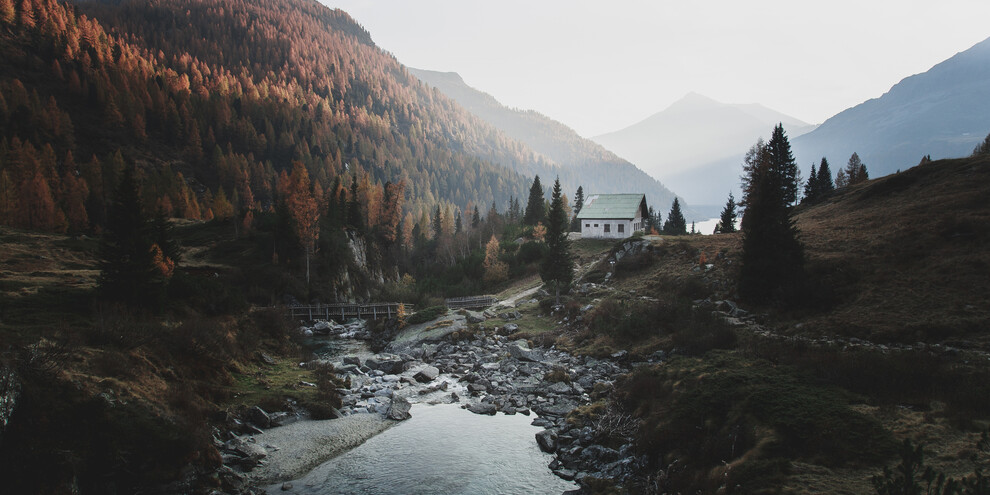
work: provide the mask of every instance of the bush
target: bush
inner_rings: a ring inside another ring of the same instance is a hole
[[[408,325],[413,325],[423,323],[434,320],[447,313],[447,308],[444,306],[432,306],[415,312],[415,313],[408,317],[406,321]]]
[[[673,357],[663,366],[641,367],[619,380],[614,396],[623,411],[644,422],[635,446],[658,462],[665,458],[677,458],[684,465],[691,466],[675,486],[679,489],[697,488],[711,481],[717,486],[725,480],[706,479],[713,468],[745,458],[744,462],[784,460],[803,460],[831,466],[880,460],[892,450],[894,444],[879,422],[850,408],[851,395],[835,388],[816,385],[814,380],[792,369],[761,360],[748,360],[724,351],[713,351],[704,358]],[[776,470],[772,463],[757,470]]]

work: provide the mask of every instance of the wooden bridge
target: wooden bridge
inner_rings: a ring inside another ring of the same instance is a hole
[[[445,299],[445,305],[450,309],[475,309],[486,308],[493,305],[498,302],[498,298],[492,295],[483,295],[481,296],[473,296]]]
[[[287,308],[291,319],[323,319],[327,320],[334,319],[342,321],[353,318],[364,319],[390,318],[398,316],[401,305],[406,313],[412,309],[412,305],[402,305],[402,303],[332,303],[328,304],[294,305]]]

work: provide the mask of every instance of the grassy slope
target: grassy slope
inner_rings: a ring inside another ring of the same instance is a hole
[[[990,320],[990,271],[984,258],[990,239],[990,163],[983,159],[943,160],[843,190],[822,204],[798,207],[795,217],[806,248],[808,272],[818,284],[812,295],[821,299],[804,309],[752,308],[761,327],[775,334],[813,339],[857,338],[881,344],[940,344],[976,351],[957,356],[951,352],[934,355],[918,350],[888,351],[883,348],[844,349],[842,345],[823,348],[770,340],[744,329],[736,330],[740,339],[719,373],[729,379],[759,387],[763,380],[750,381],[751,369],[770,363],[785,377],[802,385],[805,394],[830,394],[833,388],[845,389],[838,432],[856,437],[878,423],[895,440],[908,438],[926,445],[928,462],[956,477],[970,473],[978,429],[986,427],[990,409],[982,398],[990,371],[984,352],[990,349],[986,322]],[[599,355],[625,349],[643,358],[656,349],[683,347],[692,320],[668,301],[737,298],[735,285],[742,234],[668,237],[654,240],[655,253],[619,265],[608,287],[572,297],[571,307],[615,299],[626,313],[639,311],[637,301],[658,300],[659,310],[644,304],[652,323],[643,327],[647,333],[637,336],[587,328],[597,309],[584,316],[585,324],[562,324],[554,342],[578,352]],[[840,449],[829,459],[781,434],[779,417],[760,417],[757,403],[734,413],[753,422],[759,432],[751,441],[754,447],[732,464],[735,478],[753,491],[782,489],[788,493],[871,493],[870,479],[885,464],[895,464],[890,441],[881,441],[882,451],[865,454]],[[683,374],[684,379],[650,386],[639,384],[619,389],[646,400],[630,402],[650,424],[663,424],[679,411],[704,406],[694,400],[698,394],[730,397],[732,392],[712,390],[705,373],[692,377],[696,361],[676,360],[663,373]],[[724,471],[716,467],[689,480],[687,485],[716,487]],[[585,279],[599,282],[609,268],[599,265]],[[712,267],[706,271],[697,266],[702,253]],[[524,317],[541,313],[540,307],[524,307]],[[690,449],[663,450],[690,457]],[[796,446],[780,458],[780,445]],[[525,317],[519,322],[523,337],[528,327]],[[790,394],[770,387],[761,393]],[[791,415],[812,414],[797,407]],[[754,462],[740,470],[739,459]],[[701,356],[701,365],[715,358]],[[640,440],[652,438],[645,430]]]

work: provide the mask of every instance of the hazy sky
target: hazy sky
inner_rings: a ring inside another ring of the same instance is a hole
[[[569,125],[586,137],[617,130],[658,112],[692,90],[726,103],[759,103],[810,123],[819,123],[842,110],[882,94],[903,77],[929,70],[931,66],[990,37],[990,0],[885,0],[775,1],[753,0],[663,1],[506,0],[481,2],[470,0],[319,0],[346,11],[370,32],[374,41],[408,67],[458,72],[469,85],[491,94],[507,106],[536,110]]]

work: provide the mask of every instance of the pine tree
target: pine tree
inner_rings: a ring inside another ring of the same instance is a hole
[[[579,219],[577,217],[583,207],[584,199],[583,187],[579,186],[576,192],[572,210],[574,215],[570,226],[570,231],[579,232],[581,231]]]
[[[841,169],[836,173],[835,185],[836,189],[841,189],[848,186],[849,182],[845,169]]]
[[[851,186],[868,180],[868,175],[865,164],[863,164],[858,154],[854,152],[850,158],[845,169],[845,174],[847,178],[847,185]]]
[[[478,208],[476,204],[473,211],[471,225],[473,230],[477,230],[481,222],[480,213]]]
[[[736,218],[737,220],[736,204],[734,198],[731,192],[730,193],[727,202],[721,213],[719,222],[716,227],[716,233],[731,233],[736,232]]]
[[[829,196],[834,192],[835,186],[833,182],[831,173],[827,159],[823,157],[819,168],[817,180],[818,182],[817,191],[817,195],[819,199],[825,198]]]
[[[803,202],[814,202],[817,198],[817,191],[819,184],[815,165],[813,162],[809,178],[805,186]]]
[[[799,175],[798,168],[792,154],[790,145],[782,125],[778,124],[774,129],[770,140],[766,145],[771,167],[774,169],[773,176],[779,178],[779,186],[782,190],[783,199],[788,206],[797,202]]]
[[[981,143],[975,147],[972,156],[990,155],[990,134],[988,134],[982,143]],[[931,160],[929,154],[928,158],[929,162]]]
[[[454,233],[459,234],[462,230],[462,221],[460,211],[458,210],[456,214],[455,223]]]
[[[155,262],[153,235],[150,224],[142,210],[133,167],[125,167],[107,212],[107,220],[101,239],[100,264],[101,272],[98,281],[99,292],[104,298],[148,309],[157,309],[164,295],[164,286]]]
[[[788,173],[779,161],[780,155],[774,156],[769,147],[758,141],[746,155],[743,182],[745,212],[742,219],[743,249],[739,286],[741,296],[750,302],[763,303],[793,287],[803,274],[803,248],[797,239],[798,233],[790,216],[791,204],[789,189],[785,184],[789,181]]]
[[[358,232],[363,233],[364,229],[363,213],[361,207],[358,197],[358,190],[357,175],[355,174],[352,178],[352,183],[350,187],[350,192],[347,205],[347,220],[348,226]]]
[[[534,179],[531,187],[527,204],[523,219],[523,224],[534,226],[538,223],[545,223],[546,219],[546,214],[543,189],[540,182],[538,174]]]
[[[559,177],[554,184],[548,221],[546,237],[548,252],[540,267],[540,274],[544,284],[553,289],[555,296],[555,304],[560,305],[560,294],[569,292],[573,278],[573,259],[570,249],[567,229],[568,223],[561,192]]]
[[[663,233],[667,235],[685,235],[687,231],[686,221],[681,211],[679,203],[679,199],[675,197],[670,212],[666,221],[663,226]]]

